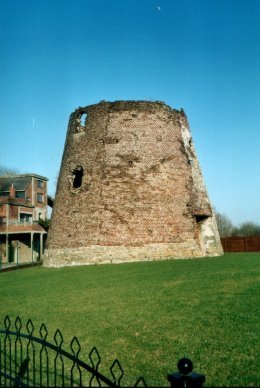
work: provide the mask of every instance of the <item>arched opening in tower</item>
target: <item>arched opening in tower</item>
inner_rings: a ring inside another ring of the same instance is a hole
[[[86,125],[87,117],[87,113],[84,112],[84,114],[83,112],[80,118],[80,124],[81,126],[85,126]]]

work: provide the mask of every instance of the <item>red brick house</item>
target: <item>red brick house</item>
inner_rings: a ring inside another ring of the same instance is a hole
[[[44,249],[47,233],[45,229],[39,224],[39,220],[47,220],[47,206],[51,199],[47,194],[47,178],[36,174],[21,174],[23,175],[0,176],[0,259],[2,263],[15,262],[35,262],[41,259]]]

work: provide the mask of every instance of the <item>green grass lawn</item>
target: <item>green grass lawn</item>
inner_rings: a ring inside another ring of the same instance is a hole
[[[147,262],[51,269],[39,267],[9,272],[0,273],[0,318],[2,327],[4,318],[8,314],[13,321],[19,315],[24,325],[30,317],[37,329],[44,322],[52,336],[58,327],[63,334],[65,340],[64,347],[68,349],[71,338],[76,334],[82,347],[81,358],[86,361],[91,348],[96,345],[102,359],[100,372],[107,374],[113,359],[118,358],[124,368],[125,374],[122,385],[131,385],[140,376],[144,377],[148,386],[169,386],[166,376],[177,369],[176,364],[179,358],[186,356],[192,359],[195,371],[206,375],[206,386],[260,386],[259,375],[259,303],[259,272],[260,252],[247,254],[227,254],[219,258],[207,258],[188,260],[169,260],[158,262]]]

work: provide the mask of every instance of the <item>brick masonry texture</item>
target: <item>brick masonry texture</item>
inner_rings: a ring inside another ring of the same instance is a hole
[[[214,215],[209,200],[195,151],[187,119],[184,112],[173,109],[161,102],[133,101],[125,101],[105,102],[78,108],[70,117],[47,244],[44,266],[61,267],[59,266],[161,259],[173,257],[194,257],[219,255],[223,253]]]

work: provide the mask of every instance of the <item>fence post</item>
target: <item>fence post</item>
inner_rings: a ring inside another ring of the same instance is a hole
[[[247,252],[247,236],[244,236],[244,244],[245,252]]]
[[[205,382],[205,376],[201,374],[195,373],[197,372],[192,372],[193,368],[193,364],[191,360],[187,358],[183,358],[178,361],[177,365],[179,372],[175,372],[171,374],[168,374],[167,378],[171,385],[171,388],[198,388],[203,387],[203,383]]]

